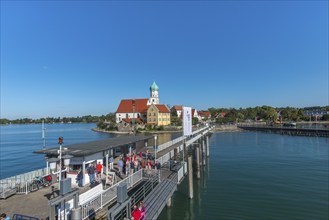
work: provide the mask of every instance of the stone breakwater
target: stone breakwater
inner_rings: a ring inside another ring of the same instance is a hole
[[[220,132],[237,132],[244,131],[236,126],[238,125],[216,125],[213,130],[213,131],[217,132],[215,131]]]

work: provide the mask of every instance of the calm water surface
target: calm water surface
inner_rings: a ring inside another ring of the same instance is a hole
[[[194,200],[188,199],[188,185],[187,178],[181,183],[173,198],[173,207],[164,209],[159,218],[160,220],[169,219],[181,220],[186,219],[304,219],[328,219],[328,186],[328,154],[329,138],[284,136],[273,134],[247,132],[249,133],[214,133],[210,139],[210,155],[207,165],[203,167],[200,180],[194,179]]]

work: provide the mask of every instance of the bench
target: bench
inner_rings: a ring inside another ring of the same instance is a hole
[[[2,191],[0,193],[0,198],[4,199],[8,198],[8,197],[13,195],[16,194],[17,191],[16,188],[2,188]]]

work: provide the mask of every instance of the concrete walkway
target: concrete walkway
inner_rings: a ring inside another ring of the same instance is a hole
[[[0,213],[5,213],[12,218],[14,214],[20,214],[38,218],[41,219],[46,220],[49,215],[49,210],[48,201],[53,198],[57,197],[59,194],[58,185],[60,184],[56,183],[52,185],[54,190],[53,191],[51,186],[49,186],[44,188],[40,188],[38,191],[32,192],[28,194],[16,194],[6,199],[7,200],[1,199],[0,202]],[[79,193],[80,195],[90,189],[90,184],[88,184],[83,187],[71,187],[74,188],[79,188]],[[109,185],[104,186],[109,188]]]

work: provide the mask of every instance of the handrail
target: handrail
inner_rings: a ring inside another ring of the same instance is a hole
[[[93,196],[87,200],[83,201],[80,205],[82,210],[82,219],[87,219],[91,215],[92,215],[109,203],[116,199],[117,195],[117,186],[122,183],[127,183],[127,189],[128,189],[132,188],[135,184],[141,181],[143,177],[142,175],[143,170],[140,170],[129,176],[117,183],[105,190]]]

